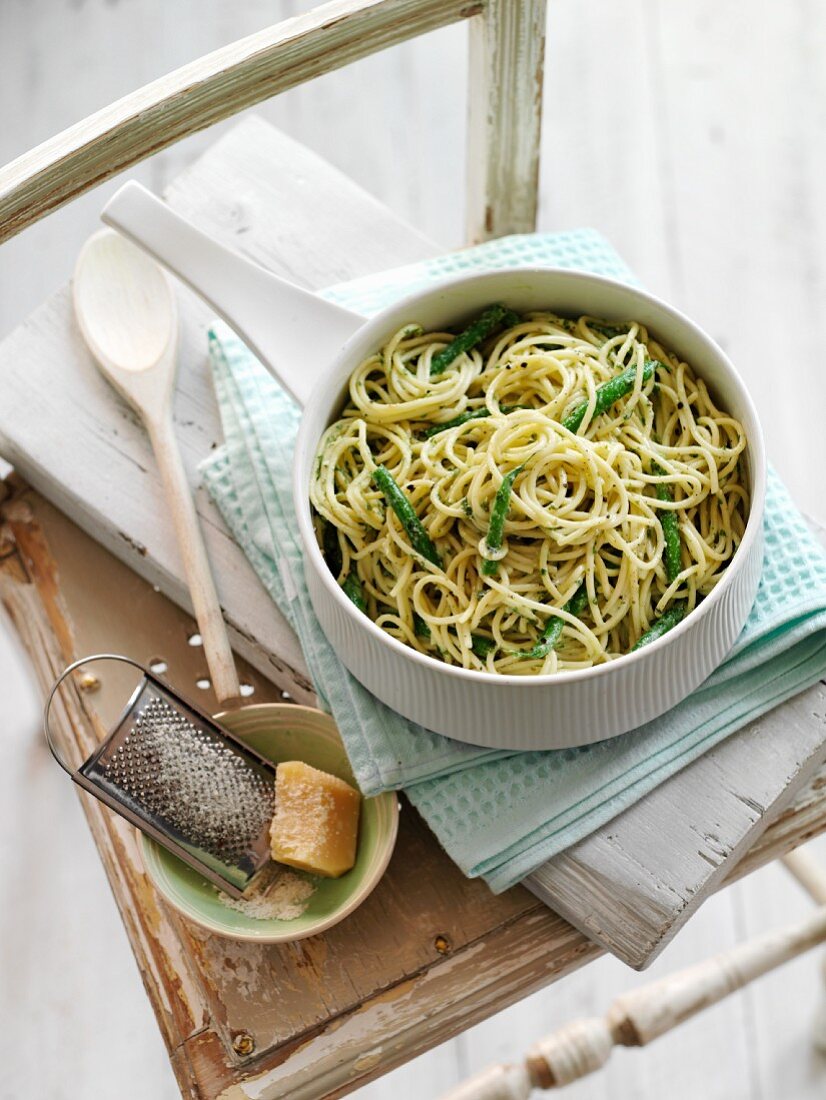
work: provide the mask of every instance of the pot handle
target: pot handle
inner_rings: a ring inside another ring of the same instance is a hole
[[[276,379],[303,407],[345,341],[364,323],[365,318],[325,300],[277,276],[206,235],[137,182],[129,181],[114,194],[102,211],[102,220],[136,243],[200,295],[230,325]]]

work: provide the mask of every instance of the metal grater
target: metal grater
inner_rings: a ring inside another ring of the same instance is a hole
[[[138,663],[120,655],[106,654],[84,658],[68,667],[53,686],[46,705],[44,721],[47,740],[54,757],[75,782],[232,896],[240,897],[270,856],[269,831],[275,808],[275,766],[242,743],[227,730]],[[82,665],[101,660],[116,660],[135,666],[143,675],[114,728],[80,768],[72,772],[56,750],[48,719],[54,696],[65,678]]]

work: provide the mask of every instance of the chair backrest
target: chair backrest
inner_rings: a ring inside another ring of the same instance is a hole
[[[459,20],[470,20],[469,123],[467,170],[467,235],[469,243],[535,228],[546,0],[333,0],[303,15],[291,18],[216,51],[153,82],[78,123],[0,169],[0,243],[80,194],[175,142],[289,88],[378,51]]]

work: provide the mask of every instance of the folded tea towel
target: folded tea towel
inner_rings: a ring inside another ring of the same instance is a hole
[[[293,402],[227,327],[217,323],[210,335],[210,355],[226,441],[203,465],[204,483],[271,596],[296,629],[322,705],[333,713],[364,794],[402,787],[464,874],[483,877],[496,892],[506,889],[554,855],[594,831],[729,734],[826,675],[826,556],[774,472],[770,473],[766,511],[766,557],[761,585],[751,617],[727,660],[694,694],[666,715],[627,735],[580,749],[517,753],[470,747],[422,729],[381,704],[346,671],[320,629],[308,600],[291,496],[292,451],[300,413]],[[325,296],[364,314],[374,313],[402,294],[461,271],[531,264],[576,268],[633,281],[620,259],[595,231],[583,230],[569,233],[512,237],[332,288]]]

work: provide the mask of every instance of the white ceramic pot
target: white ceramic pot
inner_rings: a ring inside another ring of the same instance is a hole
[[[472,744],[520,750],[577,746],[619,735],[666,712],[700,684],[726,656],[745,623],[759,584],[763,552],[762,523],[766,478],[763,434],[748,390],[723,352],[700,328],[676,310],[640,290],[601,277],[549,268],[523,268],[463,276],[408,296],[367,321],[282,280],[208,238],[136,183],[128,183],[109,201],[102,219],[130,237],[197,291],[227,320],[286,389],[304,405],[294,472],[295,507],[304,551],[307,584],[318,620],[345,666],[373,693],[396,711],[432,730]],[[662,638],[639,651],[591,669],[541,676],[505,676],[453,667],[411,649],[381,630],[350,602],[328,570],[313,535],[308,490],[319,436],[340,411],[351,371],[404,323],[414,321],[433,331],[456,325],[497,300],[517,310],[540,309],[612,319],[636,319],[693,366],[723,407],[743,423],[748,440],[747,461],[751,509],[743,540],[722,581],[695,611]]]

